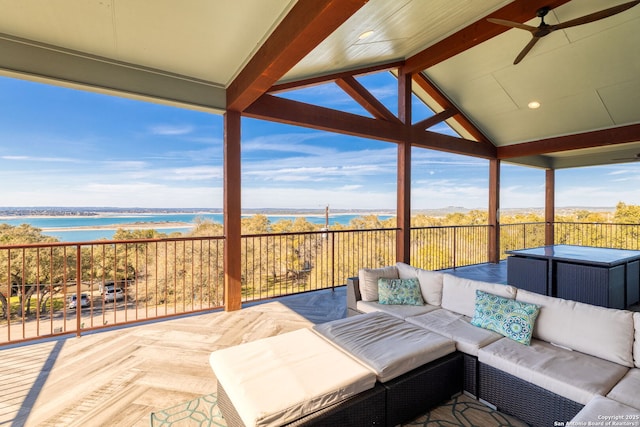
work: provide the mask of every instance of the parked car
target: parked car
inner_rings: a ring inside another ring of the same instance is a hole
[[[124,299],[124,292],[122,288],[108,287],[106,287],[103,294],[105,303],[106,302],[112,302]]]
[[[73,296],[69,297],[68,306],[69,309],[75,309],[77,306],[77,302],[78,300],[77,295],[71,295]],[[87,294],[81,294],[80,299],[80,307],[88,307],[90,304],[90,302]]]

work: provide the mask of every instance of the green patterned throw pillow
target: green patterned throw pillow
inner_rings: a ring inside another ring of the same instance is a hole
[[[526,345],[530,344],[535,322],[539,312],[539,306],[532,304],[517,301],[488,293],[476,289],[476,295],[475,312],[471,322],[473,325],[493,331]]]
[[[424,305],[424,301],[422,297],[418,280],[416,278],[406,279],[391,279],[379,278],[378,282],[379,304],[385,304],[408,305]]]

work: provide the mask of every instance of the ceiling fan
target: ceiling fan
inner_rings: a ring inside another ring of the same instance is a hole
[[[551,9],[548,7],[543,7],[537,10],[536,16],[542,19],[538,27],[501,19],[489,18],[487,20],[493,23],[510,27],[522,29],[530,32],[533,37],[516,58],[514,62],[514,65],[519,63],[540,39],[554,31],[576,26],[592,22],[615,15],[628,9],[640,3],[640,0],[636,0],[625,3],[564,22],[565,23],[551,24],[545,23],[544,18]]]

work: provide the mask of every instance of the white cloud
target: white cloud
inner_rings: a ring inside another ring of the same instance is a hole
[[[171,136],[186,135],[191,133],[194,131],[194,127],[190,125],[168,125],[156,125],[149,128],[150,133],[154,135],[165,136]]]
[[[106,206],[129,207],[173,207],[177,208],[200,207],[222,207],[222,188],[218,186],[190,186],[185,188],[168,186],[151,183],[113,184],[101,184],[96,183],[87,185],[79,184],[71,184],[57,187],[56,192],[48,188],[32,186],[27,189],[13,189],[3,193],[3,206],[34,206],[34,200],[38,200],[37,206]]]
[[[486,209],[488,202],[488,189],[484,184],[486,183],[477,181],[473,182],[462,179],[443,179],[435,180],[414,182],[411,193],[412,203],[412,209],[429,209],[446,207],[451,206],[460,206],[468,208],[475,208]]]
[[[122,161],[106,161],[102,162],[106,167],[115,170],[138,170],[143,169],[149,166],[147,162],[139,161],[124,160]]]
[[[80,161],[72,158],[62,157],[41,157],[35,156],[13,155],[5,155],[0,157],[0,159],[12,161],[17,161],[40,162],[62,162],[75,163]]]
[[[164,179],[180,181],[192,181],[200,180],[223,179],[223,172],[222,167],[206,166],[194,166],[190,167],[176,168],[168,170],[163,175]]]
[[[268,181],[297,181],[318,182],[333,178],[351,178],[365,176],[369,176],[382,172],[379,167],[372,165],[364,165],[360,166],[355,166],[339,167],[335,166],[323,167],[319,166],[315,167],[281,168],[268,170],[260,168],[253,169],[244,173],[245,177],[258,178]]]
[[[382,86],[378,87],[369,89],[371,93],[376,99],[381,100],[389,98],[393,98],[397,97],[398,93],[397,84],[389,84]]]
[[[544,182],[540,185],[526,187],[521,185],[501,186],[500,193],[500,207],[503,208],[531,207],[543,207],[545,203],[545,193]]]
[[[242,190],[242,205],[246,208],[284,208],[317,209],[328,205],[336,209],[394,209],[396,205],[395,192],[365,191],[354,188],[317,189],[311,188],[286,188],[255,187]]]
[[[340,191],[350,191],[357,190],[363,188],[363,186],[361,185],[345,185],[343,186],[338,188],[337,190]]]
[[[330,134],[318,132],[310,133],[300,133],[282,133],[267,135],[262,135],[242,142],[242,152],[249,153],[259,151],[286,152],[319,156],[332,155],[336,150],[331,148],[307,144],[303,142],[321,139],[330,139],[334,137]]]

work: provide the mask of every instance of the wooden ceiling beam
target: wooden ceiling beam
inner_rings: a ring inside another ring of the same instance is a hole
[[[276,82],[320,43],[363,6],[368,0],[298,0],[292,9],[253,56],[227,89],[227,110],[241,112],[272,87]]]
[[[541,140],[498,147],[497,152],[498,159],[505,159],[546,154],[570,150],[589,148],[620,144],[632,142],[636,142],[640,140],[640,124],[635,124],[619,127],[551,138]]]
[[[459,138],[432,132],[417,128],[411,126],[409,140],[412,146],[448,152],[456,154],[492,159],[496,157],[496,148],[490,144],[482,144],[475,141],[471,141],[463,138]]]
[[[508,27],[487,22],[486,18],[498,18],[523,23],[535,17],[537,9],[547,6],[553,9],[570,1],[571,0],[516,0],[501,8],[437,43],[407,59],[405,63],[405,72],[418,73],[477,45],[508,30]]]
[[[308,87],[333,82],[344,77],[359,76],[396,69],[403,65],[405,61],[388,63],[386,63],[358,69],[344,71],[310,78],[306,79],[276,84],[269,89],[268,93],[276,93]]]
[[[403,140],[406,133],[405,126],[399,123],[375,119],[296,101],[266,94],[261,97],[243,112],[243,116],[299,126],[385,141],[396,142]]]
[[[414,127],[422,129],[422,130],[426,130],[433,126],[446,120],[458,114],[457,110],[449,108],[451,109],[446,109],[428,118],[413,124]]]
[[[456,112],[456,120],[471,136],[481,143],[493,146],[489,139],[485,136],[483,132],[476,127],[464,114],[463,112],[446,97],[439,88],[437,88],[423,73],[413,74],[413,81],[417,84],[439,105],[446,110],[452,110]]]
[[[399,119],[377,99],[362,85],[352,76],[345,76],[334,81],[337,85],[357,102],[366,110],[376,118],[378,119],[401,123]]]
[[[412,145],[460,154],[489,158],[495,157],[495,147],[460,138],[422,130],[416,130],[401,123],[375,119],[278,97],[270,95],[264,95],[243,112],[243,116],[282,123],[378,140],[397,143],[408,140]]]

